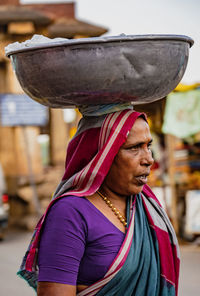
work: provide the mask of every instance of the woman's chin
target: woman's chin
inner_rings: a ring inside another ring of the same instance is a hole
[[[133,186],[135,187],[131,188],[130,189],[126,195],[128,196],[129,195],[133,195],[141,193],[143,189],[144,185],[139,185],[141,186],[136,185],[138,186]]]

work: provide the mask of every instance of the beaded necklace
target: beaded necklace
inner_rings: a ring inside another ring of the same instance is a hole
[[[113,212],[124,226],[126,227],[127,226],[127,222],[126,219],[119,211],[111,202],[108,198],[101,193],[102,192],[97,191],[97,193],[106,203],[111,209]]]

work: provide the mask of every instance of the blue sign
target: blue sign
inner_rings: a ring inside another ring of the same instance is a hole
[[[28,96],[24,94],[0,94],[0,119],[1,125],[6,126],[23,126],[27,125],[32,126],[45,126],[48,122],[48,108],[38,103],[33,100]]]

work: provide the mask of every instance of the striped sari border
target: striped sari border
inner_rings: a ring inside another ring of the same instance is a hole
[[[109,127],[113,127],[112,126],[115,122],[119,115],[120,114],[115,113],[113,114],[109,114],[104,121],[101,131],[102,131],[100,135],[100,140],[99,149],[101,149],[106,141],[107,137],[108,139],[109,131]]]
[[[132,112],[133,111],[130,111],[125,114],[118,124],[115,130],[115,132],[106,145],[104,150],[99,159],[93,170],[91,175],[90,176],[86,186],[85,186],[84,190],[80,191],[78,189],[79,189],[87,174],[94,160],[91,162],[89,164],[81,173],[81,181],[79,178],[79,182],[80,183],[76,184],[76,188],[78,188],[72,193],[76,193],[76,190],[78,190],[77,192],[80,194],[82,194],[88,191],[90,188],[101,166],[109,152],[113,144],[117,137],[119,132],[123,126],[125,122],[129,116]]]
[[[101,131],[100,129],[99,144],[98,146],[100,151],[101,148],[102,150],[103,144],[105,142],[104,140],[107,129],[108,126],[110,121],[113,116],[113,114],[109,114],[105,119],[102,126]]]

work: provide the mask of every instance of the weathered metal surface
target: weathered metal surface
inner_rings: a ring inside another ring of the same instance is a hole
[[[188,60],[189,50],[193,43],[192,39],[186,36],[172,35],[141,35],[129,36],[91,38],[75,40],[69,40],[36,46],[8,52],[7,55],[11,57],[13,65],[18,79],[24,91],[33,99],[44,105],[55,108],[62,108],[82,105],[105,104],[119,102],[131,102],[134,104],[143,104],[153,102],[166,96],[175,88],[182,78],[186,68]]]

